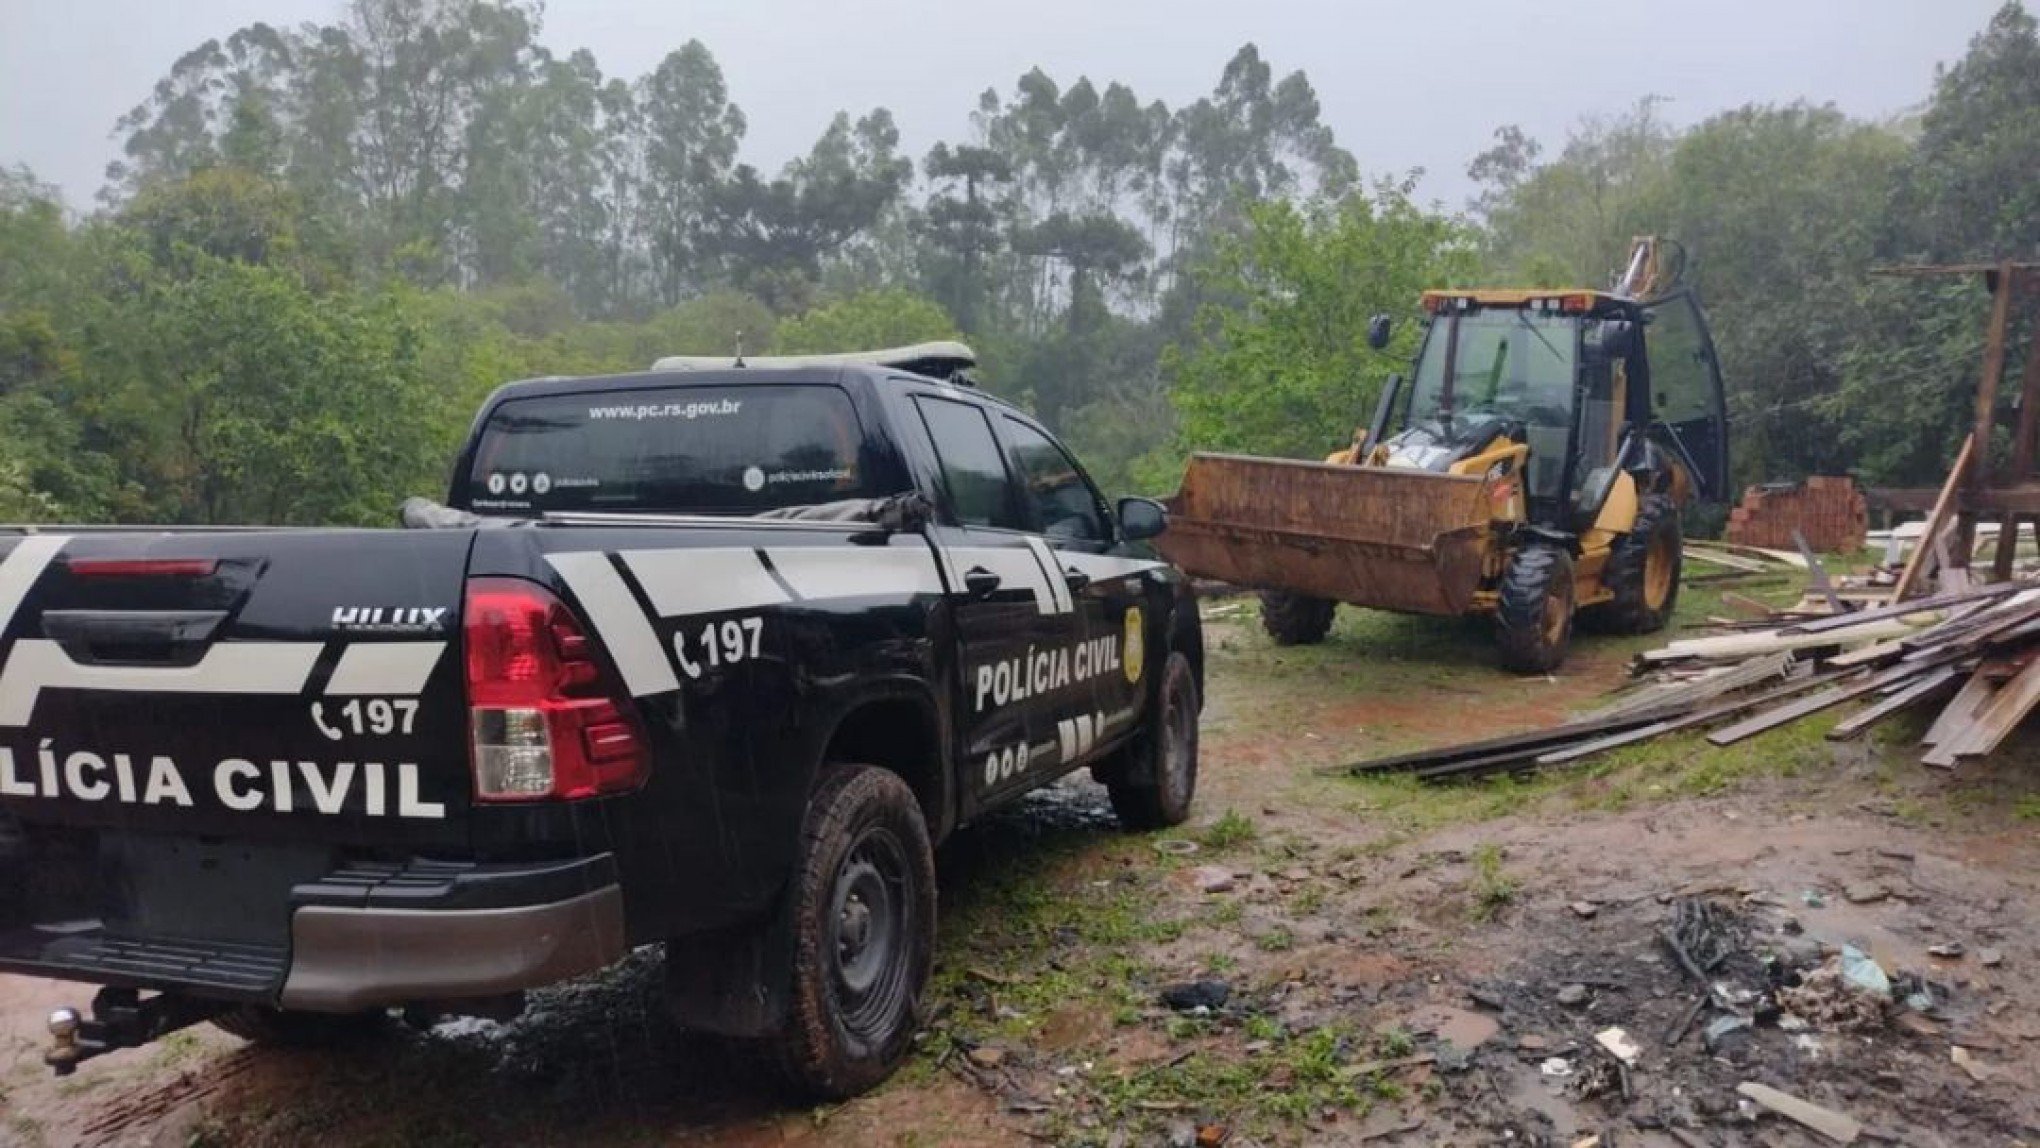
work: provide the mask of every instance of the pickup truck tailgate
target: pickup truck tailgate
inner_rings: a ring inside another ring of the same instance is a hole
[[[459,611],[471,531],[312,531],[42,533],[0,541],[0,805],[19,825],[117,831],[138,840],[162,833],[302,854],[300,865],[272,855],[261,861],[271,869],[317,871],[334,848],[400,844],[409,851],[464,846],[470,790],[458,637]],[[175,871],[179,863],[130,842],[120,848],[149,857],[132,870]]]

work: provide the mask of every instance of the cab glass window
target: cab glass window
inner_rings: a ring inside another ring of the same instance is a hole
[[[990,425],[982,411],[971,405],[923,396],[914,400],[933,442],[950,504],[961,525],[1022,529],[1009,475]]]
[[[1023,495],[1034,510],[1045,534],[1052,538],[1102,542],[1111,539],[1099,497],[1068,455],[1052,441],[1027,423],[1008,417],[1003,420],[1011,442]]]

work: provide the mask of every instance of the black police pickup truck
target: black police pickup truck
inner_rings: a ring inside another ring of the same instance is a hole
[[[604,968],[640,945],[664,942],[672,1007],[681,1025],[759,1045],[807,1095],[845,1097],[882,1081],[908,1049],[930,970],[936,901],[931,847],[960,824],[1078,767],[1090,767],[1129,826],[1164,826],[1185,818],[1196,778],[1202,640],[1186,581],[1141,544],[1166,525],[1158,504],[1129,498],[1110,509],[1070,454],[1026,414],[953,380],[969,350],[946,343],[891,354],[743,364],[664,360],[650,373],[512,383],[488,399],[458,460],[448,506],[407,505],[407,529],[9,529],[0,548],[0,971],[101,984],[90,1014],[56,1013],[48,1059],[58,1068],[204,1020],[255,1040],[330,1040],[404,1007],[419,1015],[506,1014],[524,990]]]

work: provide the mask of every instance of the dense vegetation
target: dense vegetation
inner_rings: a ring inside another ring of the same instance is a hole
[[[708,48],[690,41],[636,81],[604,76],[593,56],[545,49],[533,0],[355,0],[332,26],[252,27],[189,52],[119,126],[125,141],[95,214],[78,218],[25,169],[0,172],[0,520],[385,522],[403,494],[431,492],[476,403],[496,383],[525,375],[641,368],[659,354],[835,350],[962,334],[987,360],[986,381],[1066,433],[1113,489],[1166,490],[1190,445],[1313,455],[1338,444],[1415,342],[1407,321],[1387,355],[1364,348],[1365,316],[1383,310],[1409,317],[1419,287],[1480,281],[1603,283],[1633,233],[1678,236],[1712,312],[1732,391],[1739,476],[1746,480],[1853,469],[1876,481],[1932,481],[1960,435],[1984,322],[1976,284],[1873,280],[1875,263],[2040,255],[2040,37],[2023,7],[2007,3],[1907,119],[1864,123],[1823,105],[1747,106],[1674,131],[1651,102],[1583,125],[1551,154],[1510,126],[1469,167],[1481,194],[1461,211],[1415,202],[1409,179],[1368,176],[1323,121],[1310,83],[1242,47],[1207,97],[1173,109],[1116,83],[1060,82],[1038,70],[979,98],[970,137],[905,157],[886,109],[840,113],[809,152],[773,175],[736,161],[746,125]]]

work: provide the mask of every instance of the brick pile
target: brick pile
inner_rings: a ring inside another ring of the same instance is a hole
[[[1752,486],[1746,490],[1741,504],[1731,512],[1727,532],[1729,543],[1784,550],[1796,550],[1793,529],[1802,531],[1809,545],[1818,552],[1852,552],[1864,546],[1867,527],[1867,506],[1863,494],[1851,477],[1813,476],[1793,486]]]

